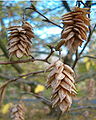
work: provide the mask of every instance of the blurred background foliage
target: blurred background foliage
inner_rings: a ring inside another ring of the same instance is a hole
[[[4,120],[9,119],[9,109],[12,104],[17,103],[21,100],[25,103],[26,111],[26,120],[55,120],[55,116],[51,114],[48,105],[43,104],[38,98],[36,98],[32,95],[27,95],[23,94],[24,92],[29,91],[34,92],[37,94],[39,94],[49,98],[51,89],[47,90],[46,91],[45,86],[47,73],[41,74],[43,73],[35,75],[31,75],[30,77],[22,77],[20,81],[16,83],[12,84],[7,88],[5,98],[3,102],[3,104],[0,108],[0,120]],[[76,82],[78,91],[78,95],[74,98],[74,102],[73,103],[72,108],[75,108],[79,106],[96,106],[96,51],[96,28],[93,33],[89,43],[77,64],[75,69],[76,75]],[[47,22],[44,22],[44,18],[42,17],[37,13],[31,10],[27,10],[25,14],[25,19],[33,26],[33,30],[35,35],[35,37],[32,41],[32,55],[36,58],[44,58],[48,55],[50,51],[49,52],[48,44],[52,45],[56,45],[59,40],[60,42],[60,38],[62,29],[58,27]],[[7,29],[6,28],[13,25],[21,25],[22,23],[22,19],[24,10],[26,7],[30,7],[31,3],[30,1],[15,0],[13,1],[9,0],[11,1],[0,1],[0,61],[8,61],[9,58],[7,49],[8,37]],[[72,1],[68,0],[69,1],[64,1],[60,0],[56,1],[54,0],[50,1],[46,0],[41,0],[43,1],[34,1],[32,2],[37,9],[44,15],[57,24],[62,26],[61,21],[61,16],[65,13],[70,11],[71,7],[74,7],[76,4],[76,0]],[[22,74],[25,74],[33,71],[45,70],[45,69],[48,65],[47,63],[41,62],[29,62],[31,63],[26,63],[10,65],[0,65],[0,85],[2,85],[5,81]],[[62,116],[61,120],[65,120],[63,119],[70,120],[96,120],[96,107],[94,111],[94,109],[88,108],[90,109],[82,109],[74,111],[74,110],[69,112]],[[86,4],[93,4],[91,7],[91,15],[90,13],[91,21],[91,28],[93,28],[96,23],[96,1],[92,0],[88,2],[87,0],[82,0]],[[65,46],[63,46],[62,49],[62,59],[67,63],[71,65],[72,65],[75,57],[74,54],[70,54]],[[50,61],[55,61],[58,57],[58,52],[54,52],[56,53],[50,58]],[[79,53],[83,47],[85,43],[85,41],[80,49],[79,47]],[[91,56],[95,57],[94,59],[87,56]],[[85,7],[82,4],[81,7]],[[21,59],[27,59],[25,58],[27,57],[23,58]]]

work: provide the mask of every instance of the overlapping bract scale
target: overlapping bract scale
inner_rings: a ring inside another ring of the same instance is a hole
[[[64,112],[69,109],[72,103],[72,96],[76,95],[77,94],[75,85],[73,84],[75,83],[74,78],[74,71],[67,65],[63,63],[59,60],[49,66],[48,69],[48,70],[52,68],[53,68],[49,75],[48,76],[47,83],[47,87],[51,87],[52,89],[52,98],[51,96],[52,102],[52,107],[60,106],[59,107],[62,112]]]
[[[10,31],[9,34],[10,34],[9,38],[8,47],[9,45],[8,51],[9,49],[9,55],[10,57],[14,55],[18,58],[20,58],[25,55],[25,56],[29,56],[30,55],[30,51],[32,43],[31,38],[34,38],[34,33],[32,31],[32,26],[27,22],[23,22],[25,23],[21,26],[13,26],[8,28],[8,31]]]
[[[73,50],[77,49],[78,46],[81,46],[83,41],[87,39],[87,32],[89,31],[88,27],[90,24],[90,20],[87,16],[87,14],[91,13],[87,11],[90,9],[88,8],[84,8],[74,7],[72,10],[72,12],[67,13],[62,16],[62,22],[64,25],[64,29],[61,34],[61,38],[63,41],[62,43],[66,45],[69,49]]]
[[[23,105],[21,104],[14,104],[16,105],[12,105],[14,106],[12,107],[10,112],[12,112],[10,114],[11,120],[24,120],[24,115],[25,109]]]

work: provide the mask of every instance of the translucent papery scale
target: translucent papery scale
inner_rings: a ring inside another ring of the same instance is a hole
[[[61,47],[63,44],[66,45],[71,51],[75,51],[78,47],[79,46],[81,46],[83,41],[87,39],[87,33],[89,30],[88,26],[90,25],[90,19],[86,15],[90,13],[91,12],[87,11],[89,9],[85,9],[79,8],[77,7],[76,9],[76,7],[72,9],[74,11],[65,14],[65,15],[62,16],[62,22],[64,26],[64,30],[62,30],[61,37],[61,39],[64,41],[60,43]]]
[[[62,112],[64,112],[69,109],[72,103],[72,97],[77,94],[75,84],[74,86],[74,82],[75,82],[73,77],[74,73],[74,72],[71,67],[63,63],[59,60],[57,61],[52,64],[51,64],[49,68],[53,68],[53,69],[48,76],[47,83],[48,86],[52,88],[52,94],[51,98],[52,102],[52,107],[56,107],[58,106]]]
[[[25,110],[23,106],[21,105],[23,104],[16,104],[18,105],[13,105],[13,106],[10,111],[10,116],[12,120],[24,120],[24,114]]]

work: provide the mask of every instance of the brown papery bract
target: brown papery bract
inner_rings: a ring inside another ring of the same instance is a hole
[[[52,70],[48,76],[47,83],[47,87],[51,87],[52,89],[52,98],[51,96],[52,102],[52,107],[57,107],[58,105],[60,109],[63,113],[64,112],[69,109],[72,103],[72,97],[76,95],[77,94],[75,84],[74,76],[74,72],[71,67],[63,63],[59,60],[49,66],[48,69],[48,70],[51,69],[52,69]]]
[[[14,55],[18,58],[20,58],[24,56],[25,55],[26,56],[30,56],[31,55],[30,48],[31,50],[32,41],[31,43],[31,38],[34,38],[34,33],[32,31],[32,26],[27,22],[23,22],[25,23],[21,26],[13,26],[8,28],[9,32],[10,31],[9,35],[10,33],[8,45],[9,46],[8,51],[9,49],[9,55],[10,57]]]
[[[10,111],[10,116],[12,120],[24,120],[24,111],[25,113],[24,105],[22,104],[17,104],[13,105],[13,106]]]
[[[64,29],[62,33],[61,34],[61,39],[65,42],[60,43],[62,44],[61,46],[64,44],[70,49],[74,51],[75,50],[79,47],[77,46],[81,46],[83,41],[86,40],[87,40],[87,33],[89,30],[88,26],[90,25],[90,20],[87,16],[87,14],[91,13],[87,11],[90,9],[88,8],[84,8],[74,7],[72,10],[72,12],[66,13],[66,14],[62,16],[62,22],[64,25]]]

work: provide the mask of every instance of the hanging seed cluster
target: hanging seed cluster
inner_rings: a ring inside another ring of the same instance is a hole
[[[25,55],[26,56],[28,56],[32,53],[30,52],[32,41],[31,43],[31,38],[34,38],[34,35],[32,31],[32,26],[27,22],[23,22],[25,23],[21,26],[13,26],[8,28],[8,29],[10,32],[9,31],[10,37],[9,35],[9,40],[8,47],[9,45],[8,51],[9,49],[9,55],[10,57],[14,55],[18,58],[20,58]]]
[[[61,44],[65,44],[68,48],[74,50],[79,46],[81,46],[83,41],[87,39],[87,32],[89,31],[88,27],[90,24],[90,20],[87,16],[87,14],[91,13],[87,11],[90,9],[88,8],[82,8],[76,7],[72,9],[74,10],[73,11],[65,14],[62,16],[62,21],[64,22],[62,22],[64,25],[64,29],[61,34],[61,39],[63,40]]]
[[[52,107],[60,106],[59,107],[62,112],[64,112],[69,109],[72,103],[72,96],[76,95],[77,94],[75,85],[73,84],[75,83],[73,75],[74,75],[74,71],[67,65],[63,63],[59,60],[57,61],[53,64],[51,64],[48,69],[48,70],[52,68],[54,69],[50,72],[50,73],[47,80],[47,87],[51,87],[52,89]]]
[[[22,104],[18,104],[14,105],[11,109],[11,111],[10,115],[12,120],[24,120],[24,108]]]

